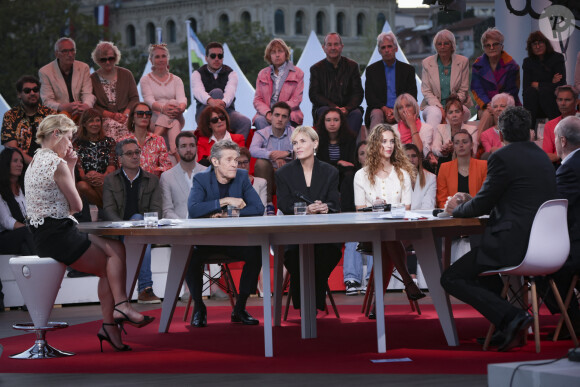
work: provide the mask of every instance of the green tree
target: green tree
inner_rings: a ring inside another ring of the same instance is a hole
[[[203,32],[197,35],[203,44],[207,44],[212,41],[223,42],[227,43],[238,64],[251,84],[255,84],[258,72],[267,65],[264,61],[264,49],[273,37],[267,34],[259,22],[253,22],[251,23],[233,23],[228,25],[227,28],[217,29],[207,32]]]
[[[54,52],[54,44],[60,37],[69,36],[75,40],[77,50],[76,59],[90,63],[90,54],[98,41],[104,37],[105,32],[102,27],[97,26],[93,17],[85,15],[79,13],[78,4],[74,4],[68,0],[17,0],[7,1],[0,1],[0,34],[2,38],[1,49],[5,59],[0,62],[0,91],[10,105],[17,104],[14,85],[19,77],[26,74],[37,75],[40,68],[55,59]]]

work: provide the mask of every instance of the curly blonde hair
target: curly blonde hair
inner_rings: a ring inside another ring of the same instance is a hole
[[[365,163],[365,167],[367,171],[367,175],[372,186],[375,184],[375,175],[383,168],[382,149],[382,145],[383,133],[388,131],[393,134],[395,141],[395,146],[390,158],[390,162],[394,167],[402,186],[404,185],[404,179],[402,171],[406,171],[410,176],[413,181],[417,175],[414,167],[407,158],[404,151],[399,137],[392,127],[386,124],[378,124],[372,129],[371,133],[367,139],[367,155]]]

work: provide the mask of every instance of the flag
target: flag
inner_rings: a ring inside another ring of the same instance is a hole
[[[97,25],[107,27],[109,26],[109,7],[106,5],[101,5],[94,8],[94,14],[97,24]]]
[[[192,85],[191,77],[193,72],[202,66],[206,63],[205,58],[205,51],[204,47],[193,30],[189,20],[186,20],[187,29],[188,54],[189,62],[190,85]],[[192,92],[191,98],[191,102],[192,106],[195,106],[195,100]]]

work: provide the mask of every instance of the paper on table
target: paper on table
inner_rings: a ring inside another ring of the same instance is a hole
[[[390,359],[371,359],[371,362],[376,363],[383,363],[402,362],[410,362],[413,360],[407,357],[406,358]]]
[[[404,219],[411,220],[415,220],[423,218],[423,219],[427,218],[428,219],[433,219],[436,217],[433,217],[432,213],[425,212],[407,211],[405,213]],[[387,213],[380,216],[379,217],[379,218],[392,219],[402,219],[400,218],[393,218],[391,213]]]

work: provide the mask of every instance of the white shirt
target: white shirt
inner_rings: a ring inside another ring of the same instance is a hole
[[[423,187],[420,186],[419,176],[417,176],[412,194],[411,210],[429,210],[435,208],[436,196],[437,183],[435,175],[429,171],[423,170],[425,177],[425,186]]]
[[[13,230],[14,226],[17,221],[12,215],[8,205],[4,199],[0,195],[0,232],[8,230]],[[26,217],[26,208],[25,197],[22,191],[23,190],[19,190],[19,194],[14,197],[19,206],[23,216]]]
[[[388,177],[384,179],[379,178],[375,176],[375,184],[371,186],[367,173],[367,168],[365,167],[356,172],[354,179],[354,184],[355,206],[363,206],[367,207],[372,205],[377,198],[385,200],[389,204],[397,204],[401,203],[405,205],[411,205],[412,201],[412,197],[411,180],[409,175],[406,171],[402,170],[403,178],[403,185],[400,181],[394,167]]]

